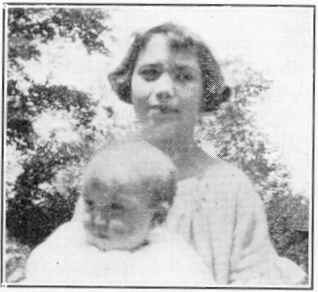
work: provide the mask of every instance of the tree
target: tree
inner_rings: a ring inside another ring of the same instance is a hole
[[[74,174],[89,155],[99,132],[92,123],[96,110],[97,102],[93,101],[88,94],[64,85],[55,85],[48,81],[43,84],[38,84],[24,69],[27,62],[31,60],[40,60],[41,56],[40,45],[44,44],[48,46],[58,38],[69,39],[73,41],[81,42],[89,54],[96,52],[107,56],[109,52],[100,35],[111,32],[109,16],[105,11],[96,9],[32,8],[8,8],[7,36],[8,40],[7,103],[7,145],[13,153],[6,165],[12,165],[15,158],[20,157],[19,162],[20,168],[16,178],[6,182],[6,219],[8,251],[13,250],[10,243],[25,244],[31,248],[40,242],[60,224],[70,219],[78,191],[77,176],[73,178],[70,173]],[[68,139],[62,140],[58,130],[51,130],[47,139],[41,138],[35,130],[36,123],[44,117],[62,114],[67,124],[72,121],[69,132],[64,134]],[[60,192],[56,183],[56,176],[60,169],[74,179],[64,193]],[[12,274],[15,268],[9,265],[17,266],[26,258],[20,254],[8,261],[7,271]],[[76,133],[78,139],[69,140],[70,133]],[[104,136],[112,137],[103,132]]]

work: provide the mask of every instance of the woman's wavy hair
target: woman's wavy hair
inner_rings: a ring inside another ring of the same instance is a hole
[[[176,50],[186,50],[193,51],[197,56],[203,80],[203,95],[200,109],[203,112],[209,112],[217,110],[220,104],[227,100],[231,93],[230,88],[224,84],[224,79],[218,64],[207,45],[197,37],[191,34],[183,27],[170,23],[166,23],[152,28],[141,34],[136,34],[132,44],[121,64],[108,76],[111,85],[113,89],[117,94],[121,100],[132,104],[131,95],[131,79],[140,51],[145,48],[152,36],[156,34],[162,34],[167,36],[170,42],[170,46]]]

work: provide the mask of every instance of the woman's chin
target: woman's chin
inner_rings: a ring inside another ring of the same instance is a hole
[[[172,140],[178,135],[180,134],[176,129],[176,125],[169,123],[161,123],[163,124],[158,124],[154,126],[149,127],[145,127],[143,130],[143,137],[147,140],[151,142],[161,141]]]

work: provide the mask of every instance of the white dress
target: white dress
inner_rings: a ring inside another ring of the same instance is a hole
[[[278,256],[270,239],[263,203],[254,190],[250,181],[240,170],[222,161],[218,161],[207,170],[197,176],[179,182],[177,195],[172,208],[169,212],[167,223],[170,230],[183,236],[197,251],[210,269],[215,280],[218,285],[273,286],[292,286],[302,283],[306,274],[294,263],[288,259]]]

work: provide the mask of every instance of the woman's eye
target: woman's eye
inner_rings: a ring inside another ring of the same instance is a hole
[[[148,68],[150,69],[144,69],[140,71],[140,75],[147,81],[153,81],[157,79],[160,75],[160,71],[158,69],[152,68]]]
[[[111,210],[114,211],[120,211],[124,210],[124,206],[120,204],[116,203],[112,203],[111,206]]]
[[[191,73],[187,72],[178,72],[175,74],[175,78],[176,80],[181,82],[185,82],[193,80],[193,75]]]

